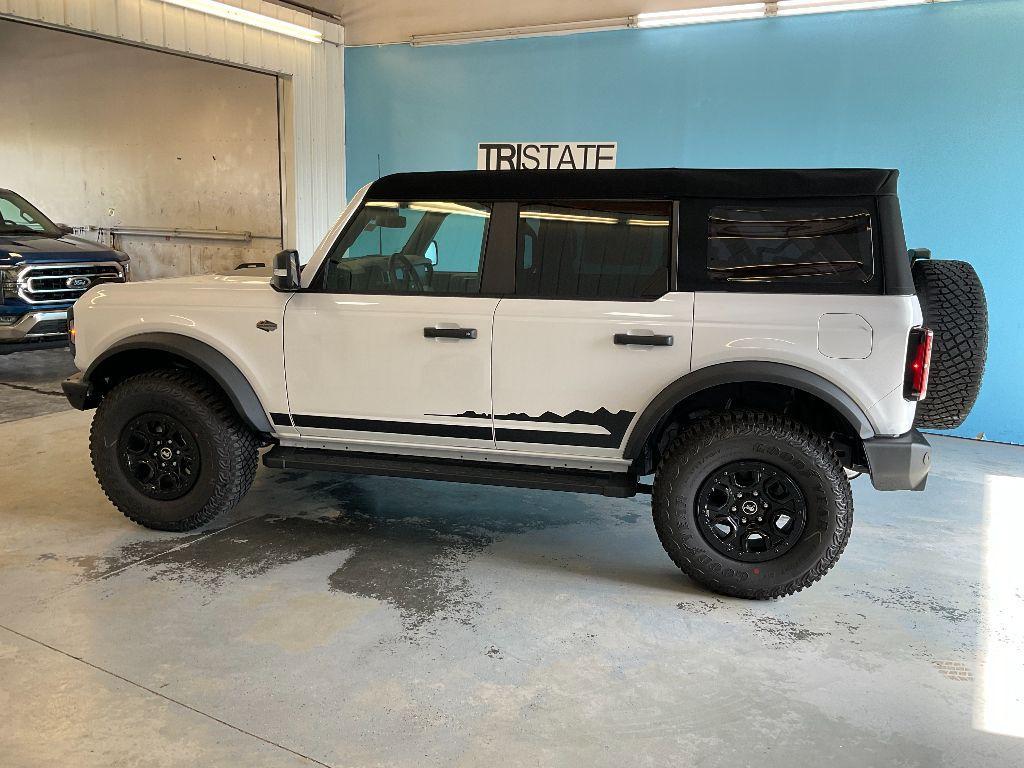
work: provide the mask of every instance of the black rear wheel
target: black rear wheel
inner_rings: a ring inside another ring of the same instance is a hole
[[[698,527],[707,542],[721,554],[741,562],[763,562],[783,555],[799,541],[807,522],[807,501],[797,482],[790,474],[775,465],[757,461],[740,461],[727,464],[709,475],[698,490],[695,507]]]
[[[718,593],[753,599],[778,598],[798,591],[820,579],[838,560],[848,540],[852,525],[853,506],[850,485],[840,461],[825,440],[791,419],[767,413],[737,412],[706,419],[683,430],[665,452],[656,474],[653,498],[654,521],[661,541],[675,564],[694,580]]]
[[[143,526],[159,530],[184,531],[199,527],[235,506],[251,486],[259,460],[256,439],[219,392],[201,375],[181,370],[157,370],[132,377],[115,386],[100,403],[92,424],[90,446],[95,473],[107,497],[126,517]]]

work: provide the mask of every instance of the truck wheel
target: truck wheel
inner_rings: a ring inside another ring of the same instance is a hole
[[[789,418],[758,412],[738,412],[705,419],[682,431],[665,452],[657,470],[653,494],[654,523],[664,547],[677,566],[691,578],[715,592],[743,598],[770,599],[792,594],[817,581],[836,563],[846,545],[852,528],[853,504],[849,482],[838,458],[823,439]]]
[[[961,425],[974,405],[980,389],[987,354],[988,332],[987,303],[983,287],[972,265],[962,261],[922,259],[914,262],[912,272],[916,290],[922,309],[924,324],[933,330],[934,338],[928,387],[925,399],[918,404],[914,424],[917,428],[952,429]]]
[[[92,423],[90,446],[95,475],[107,497],[126,517],[147,528],[169,531],[187,531],[201,526],[234,507],[251,487],[258,464],[257,440],[219,393],[199,375],[180,370],[159,370],[130,377],[113,388],[100,403]]]

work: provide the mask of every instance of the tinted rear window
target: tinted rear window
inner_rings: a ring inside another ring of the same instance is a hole
[[[768,282],[810,284],[860,284],[870,282],[874,273],[872,221],[869,211],[862,208],[822,208],[775,206],[767,207],[740,207],[718,206],[709,210],[707,267],[710,280],[737,284]]]

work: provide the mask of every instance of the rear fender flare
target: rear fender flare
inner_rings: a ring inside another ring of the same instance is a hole
[[[624,451],[624,458],[634,460],[639,456],[648,439],[663,419],[682,401],[694,394],[724,384],[756,382],[789,386],[817,397],[830,405],[848,421],[862,439],[874,437],[876,432],[864,410],[845,392],[836,385],[821,376],[797,367],[780,363],[760,361],[744,361],[740,362],[717,364],[691,372],[665,387],[640,415],[628,438]]]

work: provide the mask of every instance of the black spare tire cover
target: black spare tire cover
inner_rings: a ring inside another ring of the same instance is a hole
[[[988,334],[987,303],[983,287],[973,266],[965,261],[923,259],[914,262],[912,270],[913,279],[923,313],[924,325],[934,332],[931,366],[926,398],[918,404],[914,423],[916,427],[934,429],[952,429],[961,425],[976,401],[980,388],[987,354]]]

